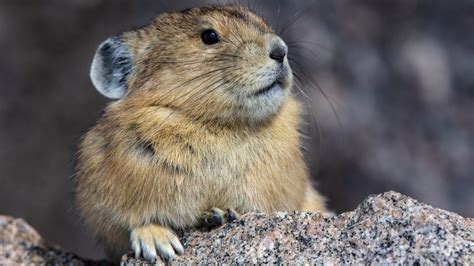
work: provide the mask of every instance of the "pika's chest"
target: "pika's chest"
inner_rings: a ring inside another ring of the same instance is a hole
[[[294,147],[285,141],[262,141],[250,137],[236,140],[218,140],[208,141],[204,144],[200,142],[194,142],[187,141],[185,145],[181,145],[182,149],[181,154],[183,160],[179,161],[179,165],[169,166],[173,169],[181,169],[179,174],[175,180],[177,186],[182,186],[184,195],[196,199],[200,206],[205,209],[210,207],[233,208],[243,211],[259,210],[268,211],[275,206],[283,206],[287,204],[295,204],[289,198],[284,196],[288,194],[288,185],[291,181],[295,186],[291,188],[298,191],[298,173],[294,173],[294,168],[288,165],[304,168],[298,165],[302,158],[295,157]],[[177,163],[176,158],[167,157],[169,162]],[[270,201],[265,199],[272,199],[271,206],[267,206]],[[277,202],[280,197],[284,202]]]
[[[263,143],[251,138],[248,139],[229,140],[221,139],[215,139],[211,141],[188,141],[184,144],[179,144],[178,153],[168,152],[165,157],[171,168],[179,169],[190,178],[211,182],[222,183],[228,181],[235,182],[244,177],[246,172],[253,168],[272,156],[272,150],[274,153],[274,148],[269,143]]]
[[[169,139],[160,143],[156,149],[156,157],[159,163],[158,166],[170,174],[176,177],[177,182],[186,182],[191,183],[202,182],[196,185],[219,186],[224,186],[231,182],[238,182],[242,180],[250,169],[255,169],[255,165],[262,164],[265,159],[272,155],[272,145],[264,141],[260,141],[254,137],[225,137],[209,135],[204,135],[200,138],[194,138],[183,136],[177,136],[173,139]]]

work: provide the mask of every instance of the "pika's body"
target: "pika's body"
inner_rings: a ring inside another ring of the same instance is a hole
[[[116,260],[131,247],[137,254],[153,260],[159,255],[170,259],[184,250],[172,230],[196,226],[202,214],[212,208],[233,209],[241,213],[256,211],[268,212],[298,210],[325,211],[323,199],[311,186],[301,152],[298,129],[300,106],[291,94],[292,74],[286,57],[287,47],[260,18],[242,6],[219,6],[192,9],[181,12],[160,15],[149,26],[108,39],[98,49],[92,66],[91,77],[96,88],[105,95],[118,100],[109,105],[95,127],[84,136],[79,148],[76,201],[83,219],[104,245],[109,256]]]

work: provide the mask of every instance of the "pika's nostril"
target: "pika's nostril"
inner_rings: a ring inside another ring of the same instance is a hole
[[[269,57],[281,63],[283,62],[286,55],[286,52],[284,48],[280,46],[276,46],[271,52]]]

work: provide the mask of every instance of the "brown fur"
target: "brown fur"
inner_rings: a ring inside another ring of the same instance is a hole
[[[241,107],[228,91],[233,87],[252,84],[267,55],[256,49],[265,45],[264,34],[273,32],[261,19],[240,5],[193,9],[182,12],[161,15],[149,26],[121,35],[134,57],[134,68],[128,83],[128,92],[125,98],[110,104],[96,126],[85,135],[80,145],[77,181],[77,205],[85,222],[99,238],[112,258],[118,259],[130,246],[130,233],[145,235],[156,229],[143,229],[155,224],[164,228],[188,228],[196,225],[201,214],[214,206],[223,209],[232,208],[241,213],[256,211],[268,212],[298,210],[325,211],[323,199],[311,186],[301,152],[298,128],[300,109],[298,102],[289,94],[275,113],[263,119],[252,119],[240,114]],[[210,48],[203,45],[197,32],[211,26],[222,35],[222,45]],[[252,42],[254,46],[241,45],[245,41]]]

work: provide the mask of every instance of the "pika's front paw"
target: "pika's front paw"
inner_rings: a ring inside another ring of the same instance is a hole
[[[227,211],[224,211],[218,208],[212,208],[210,212],[205,212],[201,217],[201,226],[211,229],[222,225],[226,223],[227,222],[231,222],[235,220],[240,219],[240,215],[233,209],[227,209]]]
[[[184,253],[184,249],[175,233],[168,228],[152,224],[146,226],[140,227],[132,230],[131,235],[131,245],[137,259],[141,254],[146,259],[155,263],[159,255],[164,261],[172,261],[176,256],[176,254],[181,255]]]

